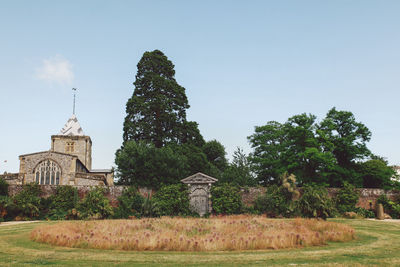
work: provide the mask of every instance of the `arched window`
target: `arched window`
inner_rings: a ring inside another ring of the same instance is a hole
[[[35,169],[35,179],[36,183],[43,185],[59,185],[61,173],[61,169],[58,164],[51,160],[47,159],[39,163]]]

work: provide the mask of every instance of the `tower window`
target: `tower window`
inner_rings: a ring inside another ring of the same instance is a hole
[[[73,153],[75,149],[74,148],[74,144],[76,143],[72,142],[66,142],[65,151],[67,153]]]

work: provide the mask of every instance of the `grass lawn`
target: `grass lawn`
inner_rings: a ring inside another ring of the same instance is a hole
[[[353,220],[333,219],[332,221],[345,223],[351,225],[356,231],[358,238],[354,241],[343,243],[334,243],[321,247],[310,247],[299,249],[269,250],[259,251],[225,252],[139,252],[91,249],[80,249],[61,247],[55,247],[30,241],[29,236],[32,229],[39,225],[53,224],[56,222],[42,222],[26,224],[4,226],[0,226],[0,266],[29,266],[38,265],[89,266],[198,266],[202,265],[211,266],[252,266],[256,265],[263,266],[293,266],[298,265],[311,266],[400,266],[400,222],[395,222],[360,220]]]

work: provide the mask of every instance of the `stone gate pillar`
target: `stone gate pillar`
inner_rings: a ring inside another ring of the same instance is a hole
[[[218,181],[217,179],[199,172],[193,175],[188,177],[181,180],[181,182],[188,185],[189,189],[189,195],[190,207],[192,211],[197,212],[201,216],[202,216],[208,213],[211,213],[212,209],[211,196],[211,188],[212,184]]]

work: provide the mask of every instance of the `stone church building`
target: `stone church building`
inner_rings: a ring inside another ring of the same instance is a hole
[[[51,136],[51,150],[26,154],[19,156],[20,163],[19,174],[14,174],[4,175],[7,182],[11,184],[22,184],[35,182],[42,185],[113,185],[113,174],[112,170],[106,169],[92,169],[92,142],[90,136],[85,135],[75,115],[72,115],[58,134]]]

